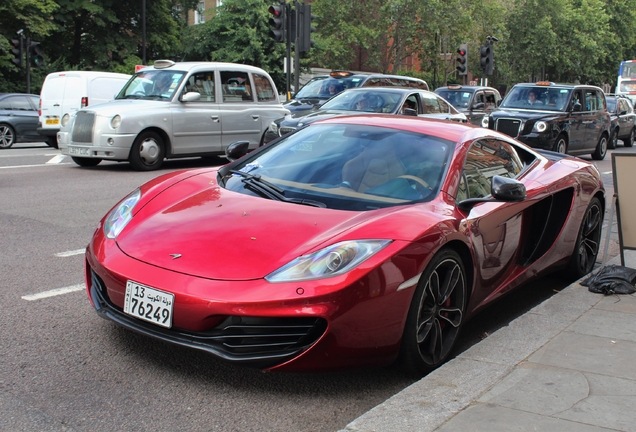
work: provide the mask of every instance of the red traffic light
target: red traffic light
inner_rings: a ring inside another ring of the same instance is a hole
[[[282,17],[284,13],[284,6],[271,6],[268,8],[268,12],[276,17]]]
[[[461,49],[458,49],[457,52],[460,56],[464,56],[466,55],[466,51]]]

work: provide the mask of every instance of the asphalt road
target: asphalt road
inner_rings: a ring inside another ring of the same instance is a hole
[[[357,417],[414,382],[393,367],[335,373],[307,374],[265,373],[226,364],[198,351],[168,345],[135,334],[99,318],[93,311],[83,289],[83,251],[101,217],[120,199],[142,183],[160,174],[177,169],[206,166],[201,159],[169,161],[160,172],[142,173],[131,171],[127,163],[104,163],[92,169],[83,169],[44,144],[20,144],[0,152],[0,362],[0,431],[110,431],[114,430],[193,431],[332,431],[340,429]],[[458,350],[464,350],[564,287],[566,282],[555,278],[545,278],[526,286],[484,311],[466,325]],[[611,193],[611,157],[597,164]],[[37,295],[64,288],[57,295],[41,298]]]

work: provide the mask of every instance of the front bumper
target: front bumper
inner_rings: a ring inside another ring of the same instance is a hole
[[[136,136],[135,134],[106,134],[96,137],[99,141],[97,146],[90,143],[86,143],[72,142],[71,132],[58,132],[58,143],[62,154],[78,157],[93,158],[97,158],[106,160],[123,161],[128,160],[130,152]]]
[[[170,271],[135,260],[122,253],[114,241],[97,234],[86,252],[86,285],[89,298],[100,316],[142,334],[175,344],[205,351],[222,360],[261,369],[279,369],[289,371],[337,369],[347,367],[388,365],[397,357],[406,315],[414,289],[396,290],[402,281],[395,279],[396,262],[389,259],[363,277],[347,283],[348,275],[331,280],[273,284],[262,279],[241,281],[211,280]],[[169,329],[138,319],[123,312],[126,283],[128,279],[175,294],[172,325]]]

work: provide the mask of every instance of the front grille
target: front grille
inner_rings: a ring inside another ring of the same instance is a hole
[[[313,317],[262,317],[228,316],[219,324],[205,332],[192,332],[184,330],[162,328],[135,318],[124,313],[122,309],[114,305],[110,300],[103,280],[91,269],[91,296],[98,312],[102,316],[143,334],[155,337],[162,340],[206,351],[220,358],[252,367],[267,368],[285,362],[305,350],[321,337],[328,326],[325,319]]]
[[[521,120],[517,119],[511,119],[501,118],[496,120],[495,129],[512,137],[516,138],[519,134],[521,126],[522,125]]]
[[[75,143],[91,143],[92,139],[95,114],[90,112],[79,111],[76,115],[72,133],[72,141]]]
[[[282,136],[286,134],[290,133],[296,130],[296,128],[294,127],[281,127],[280,130],[280,136]]]

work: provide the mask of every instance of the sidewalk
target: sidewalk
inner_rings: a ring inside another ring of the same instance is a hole
[[[589,292],[587,287],[574,283],[425,377],[353,421],[343,431],[386,432],[409,431],[467,432],[482,431],[494,432],[527,431],[636,431],[636,295],[605,296]],[[624,250],[625,266],[636,269],[636,251]],[[621,265],[619,255],[606,263]]]

